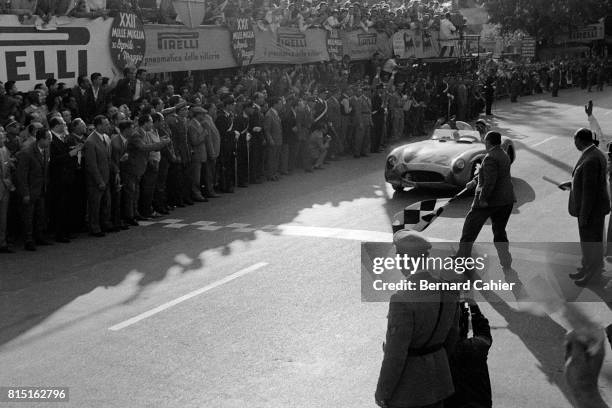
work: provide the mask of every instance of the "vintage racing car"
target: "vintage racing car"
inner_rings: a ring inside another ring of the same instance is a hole
[[[403,145],[391,151],[386,160],[385,169],[385,179],[397,191],[401,191],[406,187],[447,188],[463,188],[474,176],[486,153],[485,145],[478,131],[470,130],[436,129],[430,139],[419,142]],[[512,140],[503,136],[501,147],[509,156],[513,163],[515,159],[515,149]]]

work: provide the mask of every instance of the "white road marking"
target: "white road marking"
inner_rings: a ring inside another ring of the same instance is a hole
[[[219,226],[207,225],[206,226],[202,226],[196,229],[199,229],[197,230],[210,231],[215,231],[220,229],[224,227],[223,226]]]
[[[180,219],[164,219],[157,222],[161,223],[165,223],[168,224],[179,223],[184,220]]]
[[[347,240],[382,242],[392,242],[393,238],[393,234],[388,232],[384,232],[364,230],[359,230],[336,228],[287,225],[280,225],[276,228],[282,235],[293,236],[299,236],[342,239]]]
[[[237,229],[249,227],[252,224],[237,223],[233,223],[225,226],[228,228],[239,228]]]
[[[191,225],[206,226],[211,225],[217,223],[213,221],[196,221],[198,222],[191,223]]]
[[[137,323],[147,318],[155,315],[185,301],[202,294],[238,278],[247,275],[269,264],[265,262],[260,262],[241,270],[203,287],[178,298],[163,304],[155,308],[131,318],[109,328],[112,331],[118,331]]]
[[[179,229],[181,228],[186,227],[190,224],[175,223],[171,223],[164,226],[164,228],[170,228]]]
[[[557,136],[553,136],[534,144],[529,147],[536,147],[548,142],[549,141],[559,138]]]

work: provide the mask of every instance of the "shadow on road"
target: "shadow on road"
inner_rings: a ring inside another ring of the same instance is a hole
[[[135,301],[148,286],[164,281],[169,276],[203,273],[202,268],[207,267],[205,253],[224,258],[234,254],[231,244],[238,242],[250,243],[256,241],[260,230],[238,232],[226,226],[214,231],[200,231],[191,223],[208,220],[219,221],[220,227],[232,223],[258,223],[256,227],[294,223],[299,223],[300,215],[319,206],[335,207],[361,199],[381,199],[371,184],[361,182],[363,175],[378,172],[382,175],[384,155],[375,155],[369,159],[349,159],[330,163],[329,169],[308,174],[300,170],[278,182],[268,182],[261,185],[253,185],[209,202],[177,210],[167,217],[191,224],[183,228],[168,228],[163,225],[138,227],[102,238],[79,237],[70,244],[55,244],[32,253],[20,252],[2,257],[0,267],[0,347],[37,327],[63,308],[91,292],[125,285],[131,287],[128,297],[121,296],[121,304],[87,307],[95,312],[74,316],[71,320],[54,324],[51,331],[56,331],[117,306]],[[275,234],[274,228],[265,231]]]

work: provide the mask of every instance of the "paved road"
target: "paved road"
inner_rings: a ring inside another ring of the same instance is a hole
[[[371,407],[382,355],[381,347],[386,325],[387,304],[360,302],[360,241],[389,241],[391,216],[408,204],[429,196],[433,193],[408,191],[396,195],[383,179],[384,154],[363,159],[337,162],[320,172],[293,175],[280,181],[253,186],[204,204],[175,211],[166,220],[99,239],[85,237],[67,245],[55,245],[32,254],[22,252],[0,258],[0,386],[69,386],[71,403],[46,405],[53,407],[226,407]],[[583,91],[564,91],[558,99],[524,98],[519,104],[499,103],[493,125],[515,140],[519,151],[513,174],[519,201],[508,232],[514,242],[576,241],[577,227],[566,211],[567,194],[541,179],[543,175],[566,180],[578,156],[571,139],[573,129],[587,124],[581,103],[592,97],[603,129],[612,129],[612,92],[586,95]],[[491,299],[481,307],[493,326],[494,342],[489,359],[496,407],[570,407],[560,375],[563,362],[562,340],[567,323],[557,315],[523,313],[505,299]],[[457,240],[470,200],[457,202],[426,231],[432,238]],[[602,322],[612,322],[612,312],[601,302],[581,305],[593,318]],[[609,400],[611,396],[612,360],[608,359],[600,384]],[[493,238],[487,228],[480,237],[484,242]]]

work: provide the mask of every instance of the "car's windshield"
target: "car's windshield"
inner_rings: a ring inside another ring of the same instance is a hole
[[[436,129],[432,137],[433,140],[452,140],[469,139],[480,140],[480,136],[479,132],[471,130],[464,130],[442,129]]]

